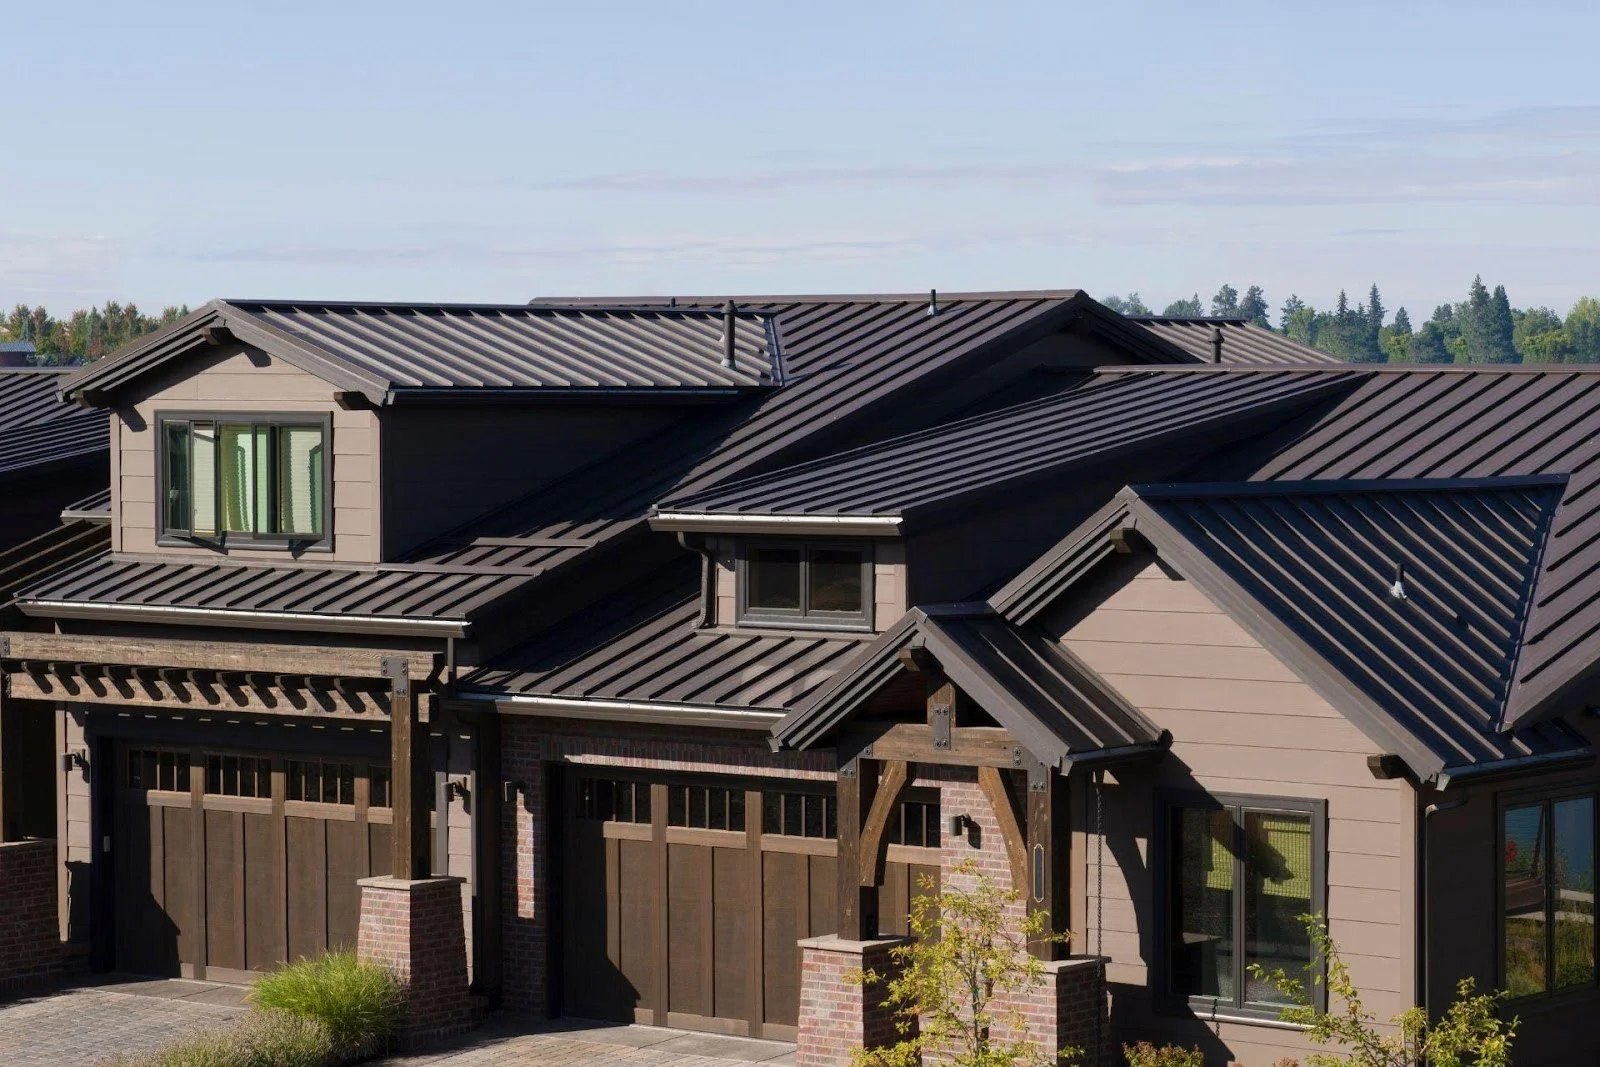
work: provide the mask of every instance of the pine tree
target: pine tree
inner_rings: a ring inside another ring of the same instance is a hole
[[[1454,356],[1448,344],[1445,332],[1440,326],[1437,320],[1430,320],[1411,336],[1407,346],[1406,361],[1414,363],[1447,364],[1454,362]]]
[[[1250,285],[1238,306],[1238,314],[1254,325],[1270,329],[1270,324],[1268,316],[1269,308],[1262,287],[1255,285]]]
[[[1162,315],[1166,317],[1181,318],[1194,318],[1205,317],[1204,308],[1196,292],[1190,299],[1174,301],[1163,310]]]
[[[1397,311],[1392,325],[1381,327],[1379,331],[1379,347],[1388,362],[1409,362],[1409,347],[1413,333],[1408,313],[1402,306]]]
[[[1514,343],[1514,320],[1507,293],[1503,285],[1496,285],[1487,308],[1484,323],[1485,336],[1488,342],[1492,363],[1517,363],[1519,359]]]
[[[1239,307],[1237,290],[1229,284],[1225,283],[1211,300],[1211,315],[1215,317],[1232,317],[1238,315]]]
[[[1295,294],[1291,294],[1282,307],[1280,314],[1280,328],[1283,332],[1288,333],[1290,323],[1294,316],[1306,308],[1305,302]]]
[[[1488,363],[1495,362],[1493,349],[1488,330],[1489,307],[1491,296],[1478,274],[1471,285],[1465,308],[1465,314],[1461,316],[1461,335],[1465,344],[1464,363]]]

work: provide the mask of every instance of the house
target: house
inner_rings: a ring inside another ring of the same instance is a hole
[[[1049,960],[1049,994],[1025,1006],[1038,1040],[1100,1048],[1138,1036],[1202,1044],[1210,1062],[1271,1063],[1306,1047],[1247,966],[1312,967],[1299,913],[1322,911],[1379,1014],[1442,1002],[1460,975],[1516,991],[1530,1063],[1593,1055],[1575,1022],[1594,1005],[1592,668],[1599,659],[1588,482],[1600,378],[1582,368],[1356,368],[1269,344],[1243,324],[1139,323],[1067,291],[902,297],[558,299],[517,306],[219,301],[62,382],[63,395],[113,419],[109,550],[66,562],[21,590],[1,654],[3,716],[48,716],[51,746],[0,753],[0,776],[44,762],[56,784],[18,801],[55,822],[55,842],[6,844],[60,871],[48,904],[71,966],[235,980],[340,943],[407,971],[415,1040],[467,1026],[474,997],[510,1008],[798,1040],[802,1063],[835,1063],[848,1045],[885,1037],[882,1016],[843,973],[882,961],[921,884],[972,858],[1075,937]]]

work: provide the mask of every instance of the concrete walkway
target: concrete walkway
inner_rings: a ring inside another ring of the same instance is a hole
[[[120,1055],[150,1052],[189,1032],[225,1025],[247,1013],[247,987],[181,980],[157,980],[107,976],[62,991],[0,1003],[0,1065],[7,1067],[92,1067]],[[494,1017],[472,1033],[428,1053],[381,1060],[381,1067],[552,1067],[556,1065],[625,1064],[635,1067],[742,1067],[751,1063],[780,1067],[795,1064],[793,1045],[656,1028],[565,1020],[545,1022],[506,1015]]]

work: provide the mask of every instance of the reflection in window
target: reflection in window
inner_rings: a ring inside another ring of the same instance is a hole
[[[217,754],[213,753],[206,756],[206,793],[214,795],[260,798],[271,798],[271,762],[269,758]]]
[[[753,543],[746,546],[741,570],[743,618],[748,621],[782,622],[790,620],[857,625],[868,622],[868,555],[865,547],[833,545],[776,545]]]
[[[257,537],[318,540],[325,535],[327,455],[323,424],[298,424],[278,419],[262,422],[222,422],[206,419],[163,419],[162,424],[163,534],[206,538],[228,533]]]
[[[836,808],[834,798],[824,794],[767,792],[763,798],[763,831],[768,834],[796,837],[831,839],[837,836]]]
[[[586,777],[579,779],[577,785],[577,818],[587,820],[647,824],[651,822],[650,787],[646,782]]]
[[[1590,795],[1506,807],[1502,823],[1502,985],[1512,997],[1539,995],[1596,984],[1595,874],[1595,798]]]
[[[748,558],[748,581],[747,604],[751,610],[771,612],[781,611],[798,613],[801,609],[801,584],[802,552],[796,548],[757,547],[750,550]]]
[[[126,788],[188,793],[191,788],[189,753],[166,750],[129,749],[124,767],[124,784]]]
[[[291,760],[288,764],[288,800],[344,805],[354,805],[356,768],[353,763]]]
[[[688,785],[669,785],[667,789],[668,803],[667,822],[668,826],[741,831],[745,829],[745,796],[743,790],[723,787]]]
[[[1312,987],[1313,950],[1301,916],[1318,911],[1315,878],[1318,835],[1309,812],[1259,808],[1240,802],[1210,807],[1175,807],[1170,810],[1168,829],[1168,993],[1180,997],[1209,999],[1234,1008],[1277,1006],[1288,1003],[1274,985],[1250,974],[1253,965],[1269,973],[1280,970]]]
[[[887,836],[888,843],[919,847],[940,847],[940,809],[937,800],[929,801],[903,801],[897,814],[890,820]]]

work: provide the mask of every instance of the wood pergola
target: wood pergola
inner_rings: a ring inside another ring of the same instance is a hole
[[[278,644],[248,644],[154,638],[59,634],[12,631],[0,633],[0,710],[12,699],[164,710],[190,714],[267,716],[384,724],[390,729],[393,826],[391,875],[406,880],[427,877],[430,869],[428,724],[442,667],[439,656],[428,652]]]

